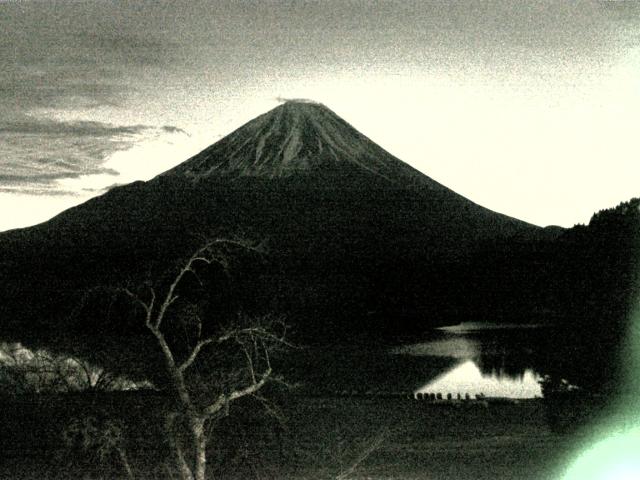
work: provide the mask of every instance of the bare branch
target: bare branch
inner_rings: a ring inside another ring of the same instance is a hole
[[[186,371],[195,361],[200,352],[205,346],[215,342],[214,338],[207,338],[209,339],[202,340],[198,342],[191,352],[188,358],[178,367],[180,372]]]
[[[278,335],[261,326],[256,327],[250,327],[234,330],[228,330],[217,339],[218,343],[220,343],[245,336],[249,337],[254,336],[266,340],[270,340],[276,343],[288,346],[294,348],[295,346],[285,340],[284,335]]]
[[[238,341],[238,342],[245,357],[247,364],[247,368],[249,372],[251,379],[254,384],[257,382],[254,368],[253,363],[252,357],[247,348],[242,342]]]
[[[261,403],[267,414],[275,418],[283,429],[288,430],[287,423],[287,418],[278,406],[263,396],[259,394],[254,394],[253,397]]]
[[[227,404],[233,401],[248,395],[252,395],[262,388],[266,383],[271,375],[272,371],[269,367],[262,375],[259,381],[239,390],[234,391],[229,394],[221,394],[216,401],[204,409],[204,413],[209,416],[213,415],[223,408]]]
[[[152,325],[152,318],[154,305],[156,300],[156,296],[155,291],[152,287],[149,287],[151,298],[148,304],[141,299],[139,295],[134,294],[130,289],[126,288],[120,288],[116,290],[123,293],[133,300],[137,304],[142,307],[145,312],[145,323],[148,328]]]
[[[385,429],[381,429],[378,433],[353,460],[348,467],[344,469],[336,475],[335,480],[345,480],[350,477],[359,466],[373,453],[381,447],[388,435],[388,431]]]
[[[136,303],[142,307],[145,311],[149,311],[149,306],[137,295],[133,293],[130,289],[126,288],[121,288],[116,290],[122,292],[125,294],[129,297]]]
[[[192,266],[195,262],[200,261],[209,264],[213,263],[213,259],[215,259],[215,257],[207,258],[208,257],[198,256],[194,256],[196,257],[191,257],[188,264]]]
[[[196,263],[201,262],[209,265],[215,262],[225,267],[225,257],[216,257],[212,249],[215,245],[228,244],[240,246],[246,249],[251,249],[250,244],[236,240],[230,239],[216,239],[206,243],[206,244],[194,252],[194,253],[180,270],[169,287],[166,295],[160,307],[154,323],[154,328],[159,329],[161,325],[167,310],[178,298],[175,292],[178,286],[186,274],[190,272],[194,274],[200,281],[195,272],[194,267]]]

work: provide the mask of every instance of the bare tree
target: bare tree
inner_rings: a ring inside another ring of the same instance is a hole
[[[161,352],[165,371],[165,384],[176,406],[166,414],[165,426],[178,475],[182,480],[204,480],[207,468],[208,427],[213,421],[226,415],[231,403],[248,396],[259,398],[258,393],[269,381],[275,380],[271,364],[271,355],[275,349],[285,344],[286,328],[281,318],[269,316],[257,318],[240,315],[234,320],[223,325],[214,319],[207,318],[199,299],[194,299],[185,284],[204,286],[201,274],[208,268],[216,266],[227,272],[233,248],[256,250],[256,246],[243,241],[226,239],[209,240],[194,252],[163,285],[146,284],[137,289],[123,288],[118,290],[138,306],[144,316],[144,324]]]

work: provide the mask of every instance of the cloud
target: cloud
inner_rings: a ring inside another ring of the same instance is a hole
[[[165,132],[170,133],[176,133],[183,134],[189,136],[190,136],[189,133],[182,129],[181,128],[169,125],[165,125],[160,128]]]
[[[126,89],[113,79],[96,80],[84,78],[76,72],[45,72],[25,70],[11,74],[0,72],[0,101],[2,101],[1,112],[23,112],[35,109],[61,108],[67,110],[77,108],[94,108],[102,106],[116,106],[121,103],[124,98]]]
[[[321,105],[321,103],[315,100],[308,98],[300,98],[288,97],[278,96],[275,98],[277,102],[282,103],[292,102],[297,103],[305,103],[310,104]]]
[[[120,172],[104,164],[114,153],[127,150],[139,143],[168,134],[185,132],[178,127],[167,125],[160,127],[141,125],[115,125],[92,121],[65,121],[48,118],[24,116],[18,120],[0,123],[0,191],[17,191],[35,193],[49,192],[53,194],[63,191],[68,192],[60,181],[84,178],[97,175],[114,178],[114,184]]]
[[[37,197],[41,196],[46,197],[72,197],[76,194],[70,192],[58,189],[53,189],[49,186],[39,187],[35,187],[31,186],[30,188],[26,189],[19,185],[11,185],[7,186],[0,184],[0,196],[12,195],[16,199],[22,198],[26,196],[31,197]],[[4,231],[1,225],[0,227],[0,231]],[[19,208],[23,208],[21,204]]]
[[[140,125],[124,126],[111,125],[94,121],[71,121],[65,122],[52,119],[35,119],[0,123],[0,135],[9,133],[26,134],[53,135],[88,137],[112,137],[122,135],[134,135],[152,127]]]

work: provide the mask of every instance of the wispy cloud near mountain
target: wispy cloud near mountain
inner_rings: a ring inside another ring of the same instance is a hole
[[[74,137],[111,137],[119,135],[133,135],[149,128],[143,125],[125,126],[110,125],[99,122],[91,121],[60,121],[49,119],[43,119],[35,118],[30,121],[19,121],[0,123],[0,134],[16,133],[17,134],[60,135]]]
[[[59,180],[74,179],[90,175],[112,175],[115,182],[119,172],[105,164],[108,158],[116,152],[127,150],[137,143],[172,133],[184,133],[177,127],[171,126],[155,127],[143,125],[114,125],[91,121],[64,121],[25,116],[21,120],[9,122],[0,122],[0,191],[19,191],[32,193],[63,194],[74,193],[60,186]]]

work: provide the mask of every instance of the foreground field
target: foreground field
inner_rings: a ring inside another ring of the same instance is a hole
[[[544,402],[537,400],[508,404],[463,403],[459,405],[436,405],[403,398],[298,396],[279,396],[274,405],[279,412],[278,418],[266,414],[257,402],[234,410],[217,424],[211,436],[210,461],[212,478],[315,479],[350,478],[397,479],[538,479],[556,478],[579,436],[576,432],[562,433],[555,431],[553,418]],[[107,419],[119,419],[126,428],[126,451],[134,476],[141,478],[165,477],[166,446],[161,431],[163,398],[156,394],[120,394],[105,395],[63,395],[6,401],[2,408],[3,458],[0,474],[1,478],[123,478],[125,473],[116,454],[63,441],[62,434],[73,419],[93,417],[99,425]]]

